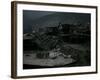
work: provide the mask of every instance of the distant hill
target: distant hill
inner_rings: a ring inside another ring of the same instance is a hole
[[[77,13],[63,13],[59,12],[61,13],[53,12],[51,13],[53,14],[44,15],[36,18],[36,16],[34,20],[34,15],[32,15],[29,19],[28,16],[30,15],[26,15],[24,18],[24,32],[30,32],[33,26],[34,29],[38,29],[40,27],[50,27],[57,26],[59,23],[60,22],[63,24],[80,24],[84,25],[89,22],[90,22],[90,15],[89,14]],[[44,11],[43,13],[45,13]]]

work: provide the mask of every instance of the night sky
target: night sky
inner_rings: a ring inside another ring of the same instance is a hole
[[[90,16],[91,18],[90,14],[84,13],[74,13],[62,12],[58,12],[44,11],[39,11],[27,10],[23,10],[23,31],[24,33],[28,32],[32,32],[32,26],[34,29],[39,27],[43,28],[41,27],[53,27],[58,26],[59,23],[66,24],[74,24],[75,25],[82,24],[83,26],[87,24],[88,23],[90,23]]]

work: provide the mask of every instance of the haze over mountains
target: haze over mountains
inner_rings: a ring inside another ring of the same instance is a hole
[[[84,27],[85,24],[90,23],[90,14],[83,13],[85,14],[81,13],[73,13],[59,12],[54,12],[40,11],[36,11],[24,10],[23,13],[23,29],[24,33],[29,32],[33,31],[32,30],[33,27],[34,29],[37,28],[42,27],[40,28],[45,27],[53,27],[58,26],[59,22],[63,24],[75,24],[73,25],[82,24]]]

